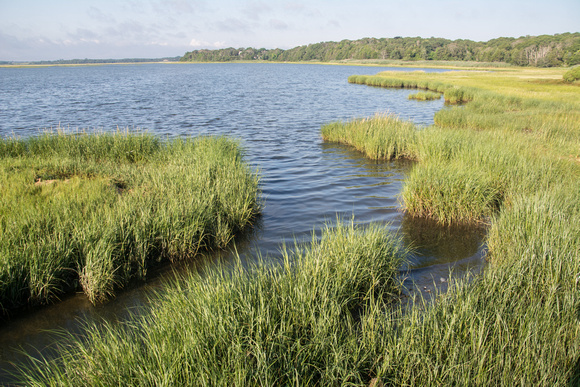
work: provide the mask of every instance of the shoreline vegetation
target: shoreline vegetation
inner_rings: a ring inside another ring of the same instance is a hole
[[[135,58],[113,59],[86,59],[54,60],[32,61],[0,61],[0,67],[36,67],[59,66],[73,66],[96,65],[119,64],[121,65],[126,64],[132,64],[163,63],[174,63],[179,61],[181,57],[177,56],[178,57],[152,58]]]
[[[228,48],[211,50],[205,49],[191,51],[184,54],[180,61],[207,62],[253,61],[292,62],[335,62],[345,60],[376,60],[435,61],[450,61],[493,62],[516,66],[553,67],[580,65],[580,32],[550,35],[532,36],[524,36],[517,38],[502,37],[485,42],[476,42],[464,39],[452,40],[437,38],[405,37],[383,38],[365,38],[357,40],[345,40],[338,42],[323,42],[295,47],[287,50],[258,48]]]
[[[314,60],[310,61],[299,61],[293,62],[289,61],[281,62],[276,62],[260,60],[240,60],[224,62],[223,61],[201,62],[190,61],[186,62],[180,61],[163,61],[141,62],[115,62],[67,64],[50,63],[42,64],[21,63],[7,64],[0,64],[0,68],[35,68],[58,67],[99,66],[118,65],[116,66],[133,65],[160,64],[177,64],[181,65],[210,64],[286,64],[319,65],[356,66],[379,67],[429,68],[437,69],[458,70],[472,70],[487,71],[491,70],[496,71],[502,69],[506,71],[518,68],[505,63],[495,62],[481,62],[467,61],[463,62],[453,61],[419,61],[397,60],[356,60],[346,60],[323,62]]]
[[[150,134],[137,132],[95,133],[57,131],[44,133],[36,137],[0,139],[0,220],[2,244],[0,248],[0,315],[8,315],[13,311],[56,301],[62,295],[81,289],[92,303],[96,303],[113,297],[116,291],[131,282],[147,279],[147,270],[163,261],[172,261],[194,257],[198,251],[224,248],[235,234],[249,227],[260,210],[257,175],[244,163],[242,150],[237,142],[224,138],[177,139],[164,141]]]
[[[324,140],[354,146],[369,157],[386,159],[409,158],[418,161],[406,182],[402,196],[407,211],[412,215],[431,217],[444,224],[460,222],[485,222],[489,228],[487,240],[490,267],[469,286],[464,282],[438,298],[436,303],[418,321],[402,321],[403,329],[417,329],[417,333],[401,338],[410,343],[408,356],[415,361],[395,363],[404,370],[392,372],[403,378],[385,378],[385,384],[452,385],[478,384],[491,385],[575,385],[580,383],[580,299],[579,295],[580,259],[580,96],[577,85],[569,85],[558,79],[563,71],[523,70],[513,73],[380,73],[375,76],[351,76],[349,82],[372,86],[422,89],[443,93],[448,104],[467,103],[463,106],[447,108],[435,114],[435,126],[413,130],[395,116],[381,116],[328,124],[321,129]]]
[[[144,58],[108,59],[80,59],[45,61],[0,61],[0,67],[30,67],[152,63],[183,63],[187,62],[200,63],[249,62],[268,63],[310,63],[443,68],[493,68],[530,66],[535,67],[570,67],[580,64],[580,32],[549,35],[512,37],[502,37],[484,42],[477,42],[463,39],[453,40],[441,38],[402,37],[386,38],[366,38],[336,42],[330,41],[299,46],[289,49],[243,48],[203,49],[187,52],[182,56],[151,59]]]
[[[489,226],[488,243],[490,265],[482,274],[449,281],[449,289],[428,302],[418,296],[403,304],[397,299],[401,286],[396,273],[407,254],[398,240],[379,225],[360,227],[345,221],[327,229],[309,245],[283,248],[284,264],[278,268],[261,264],[248,271],[240,266],[210,268],[203,276],[193,275],[153,298],[154,308],[133,322],[89,326],[85,338],[68,337],[57,359],[33,360],[21,369],[23,385],[104,385],[115,384],[164,385],[315,385],[342,384],[361,385],[508,385],[563,386],[580,384],[580,306],[579,291],[580,261],[580,95],[576,86],[554,81],[564,70],[527,70],[511,73],[382,73],[375,76],[350,78],[360,84],[417,87],[443,92],[448,101],[470,101],[461,107],[452,105],[436,113],[434,126],[420,128],[389,115],[331,123],[320,128],[325,140],[350,144],[374,159],[410,158],[418,161],[405,185],[403,199],[408,212],[433,218],[442,223],[483,222]]]
[[[410,94],[408,97],[408,99],[416,100],[421,101],[428,101],[437,100],[441,98],[441,93],[431,92],[432,91],[428,91],[426,92],[421,92]]]

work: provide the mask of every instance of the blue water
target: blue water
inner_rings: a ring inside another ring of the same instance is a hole
[[[422,102],[406,99],[414,90],[377,88],[347,83],[348,76],[354,74],[373,74],[384,70],[409,71],[399,68],[281,64],[156,64],[29,68],[0,68],[0,136],[32,136],[43,130],[94,130],[141,129],[165,137],[208,135],[224,135],[240,139],[248,161],[261,175],[265,208],[253,234],[237,245],[238,252],[248,261],[259,255],[278,257],[281,242],[306,239],[326,223],[335,221],[338,215],[359,223],[380,222],[401,233],[406,243],[417,248],[405,275],[418,282],[417,288],[429,287],[447,276],[452,266],[457,274],[482,261],[481,233],[477,230],[440,228],[431,223],[419,222],[404,215],[398,196],[406,175],[413,165],[408,162],[373,162],[344,146],[325,143],[320,138],[320,125],[333,121],[389,113],[423,126],[432,125],[434,113],[443,108],[443,101]],[[5,323],[0,328],[0,366],[14,355],[10,348],[16,345],[43,347],[51,344],[52,338],[42,333],[43,329],[78,329],[78,317],[86,320],[123,318],[129,308],[145,304],[148,285],[124,293],[106,305],[92,306],[80,295]],[[153,286],[163,286],[163,281],[158,279]]]

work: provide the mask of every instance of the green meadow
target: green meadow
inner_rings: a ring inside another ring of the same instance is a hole
[[[488,265],[484,273],[451,280],[448,290],[427,301],[418,296],[402,304],[398,295],[402,287],[397,271],[408,256],[400,240],[378,225],[362,227],[345,221],[327,229],[309,245],[284,246],[282,267],[259,263],[249,270],[238,265],[209,269],[202,275],[191,275],[154,297],[151,312],[129,323],[88,326],[86,338],[70,338],[62,346],[59,359],[34,361],[22,370],[21,381],[27,385],[366,385],[478,385],[567,386],[580,384],[580,91],[577,84],[562,81],[563,69],[509,69],[490,72],[408,73],[382,73],[375,76],[353,76],[348,81],[372,86],[417,88],[443,94],[449,105],[435,115],[435,125],[422,128],[388,115],[330,123],[321,128],[323,139],[351,145],[372,159],[410,159],[416,161],[402,192],[403,208],[412,216],[431,218],[442,224],[482,224],[487,227]],[[128,189],[110,182],[102,186],[116,193]],[[41,175],[30,173],[28,189],[37,189],[32,182]]]
[[[8,138],[0,140],[0,239],[0,303],[3,314],[21,308],[53,302],[63,295],[81,289],[93,303],[107,300],[128,283],[146,279],[149,269],[163,261],[171,261],[193,257],[200,251],[223,248],[238,232],[248,227],[260,209],[258,197],[258,176],[243,162],[243,154],[237,142],[223,138],[178,139],[165,141],[146,133],[121,132],[113,133],[48,133],[24,139]]]

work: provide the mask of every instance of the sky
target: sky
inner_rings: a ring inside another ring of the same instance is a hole
[[[0,0],[0,61],[25,61],[71,59],[85,59],[156,58],[182,56],[185,52],[203,48],[214,49],[230,47],[279,48],[286,49],[306,44],[327,41],[354,40],[366,37],[391,38],[396,36],[411,37],[461,39],[484,41],[499,37],[517,37],[580,31],[580,0],[389,0],[239,0]]]

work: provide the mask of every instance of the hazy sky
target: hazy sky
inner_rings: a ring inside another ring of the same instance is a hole
[[[580,31],[580,0],[461,0],[270,0],[240,1],[226,0],[0,0],[0,60],[46,60],[84,58],[152,58],[183,55],[187,51],[202,48],[246,47],[287,49],[303,44],[369,37],[420,36],[483,41],[502,36],[514,37]]]

